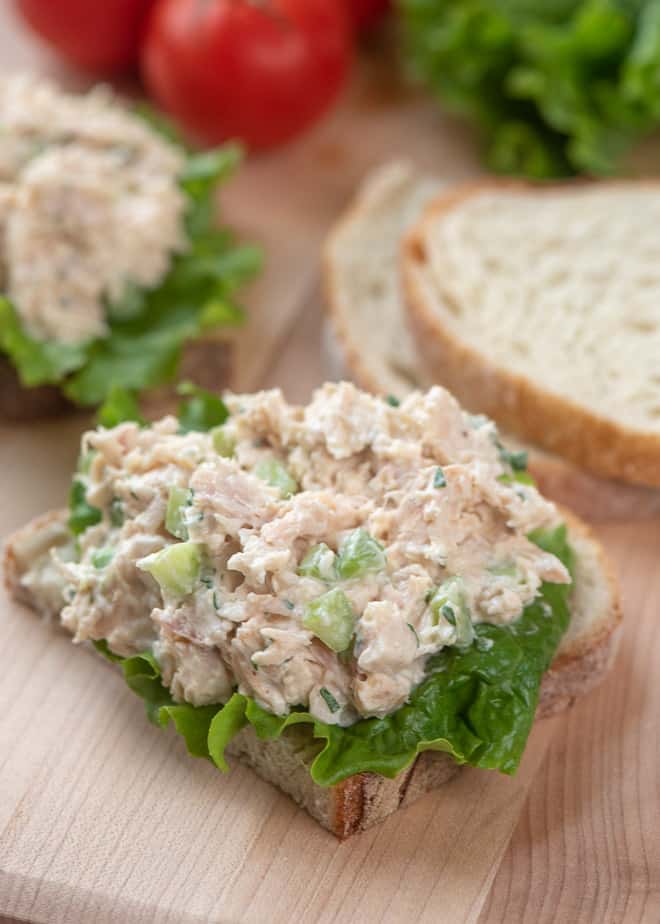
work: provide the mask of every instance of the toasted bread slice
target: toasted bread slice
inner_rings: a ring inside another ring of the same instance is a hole
[[[424,752],[393,780],[371,773],[358,774],[330,788],[319,787],[312,780],[308,769],[314,754],[309,750],[309,738],[295,726],[280,739],[269,741],[259,740],[250,726],[243,730],[230,745],[229,753],[254,769],[256,773],[288,794],[326,828],[341,839],[363,830],[449,780],[461,769],[448,755],[437,752]],[[550,669],[542,681],[537,717],[545,717],[559,712],[600,682],[615,657],[619,638],[621,615],[616,584],[600,546],[581,522],[567,513],[571,540],[576,553],[577,565],[572,604],[572,621]],[[57,610],[50,595],[25,585],[23,576],[35,559],[48,555],[50,549],[70,542],[66,511],[54,511],[36,519],[10,537],[5,547],[4,574],[8,590],[13,597],[49,618],[57,618]]]
[[[362,387],[380,394],[391,394],[400,397],[413,388],[426,388],[433,380],[448,385],[460,394],[460,389],[444,380],[443,369],[436,364],[431,372],[426,370],[406,322],[398,263],[401,240],[433,200],[448,186],[418,173],[410,164],[396,162],[385,165],[369,176],[360,190],[354,203],[329,236],[324,253],[324,284],[329,321],[325,336],[326,355],[337,378],[349,376]],[[530,451],[530,468],[543,493],[593,522],[623,519],[642,519],[660,515],[660,490],[598,477],[561,457],[526,444]],[[491,414],[497,420],[499,408],[494,407]],[[505,442],[515,442],[507,432]]]
[[[407,238],[403,250],[403,280],[410,321],[419,352],[430,374],[442,381],[466,407],[494,416],[502,426],[602,477],[660,487],[660,380],[657,361],[660,350],[660,277],[656,275],[660,194],[651,186],[637,182],[561,185],[540,188],[491,180],[451,193],[433,202]]]

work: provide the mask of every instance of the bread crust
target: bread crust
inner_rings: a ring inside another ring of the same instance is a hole
[[[262,777],[287,793],[325,827],[338,837],[344,839],[381,821],[390,814],[448,781],[460,771],[460,767],[446,753],[431,751],[420,753],[412,764],[393,779],[367,772],[357,774],[332,787],[322,788],[312,784],[309,768],[312,757],[302,749],[297,749],[286,736],[272,741],[259,740],[251,727],[246,727],[229,746],[228,753],[250,766]],[[615,658],[620,636],[621,613],[617,584],[606,556],[588,528],[573,514],[563,511],[573,541],[584,554],[586,573],[601,586],[606,608],[595,629],[589,625],[567,642],[563,641],[551,666],[542,679],[536,717],[541,718],[557,714],[599,683]],[[44,535],[58,537],[66,531],[67,512],[59,509],[37,517],[9,538],[4,549],[4,580],[11,597],[24,604],[36,609],[35,601],[21,583],[21,577],[29,563],[28,551]]]
[[[660,434],[640,432],[611,421],[568,399],[548,392],[527,377],[499,366],[488,357],[450,331],[425,299],[421,280],[426,268],[425,235],[430,222],[481,192],[503,189],[529,189],[529,184],[494,180],[476,183],[439,197],[430,204],[420,221],[406,237],[402,246],[402,278],[410,325],[421,358],[430,375],[451,390],[468,409],[488,414],[506,429],[601,476],[643,485],[660,486]],[[550,185],[541,191],[549,194],[558,186]]]
[[[62,415],[73,410],[73,405],[65,398],[56,386],[39,386],[28,389],[22,386],[15,371],[6,358],[0,356],[0,420],[27,422]]]

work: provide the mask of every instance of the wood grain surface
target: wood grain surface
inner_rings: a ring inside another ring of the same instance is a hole
[[[597,528],[618,568],[623,586],[626,618],[622,653],[609,679],[567,715],[537,725],[517,778],[471,771],[375,829],[340,845],[286,798],[243,768],[221,777],[212,767],[188,757],[180,741],[147,725],[139,705],[108,666],[0,596],[0,645],[5,657],[0,682],[0,913],[33,922],[158,922],[434,922],[611,924],[660,921],[659,673],[660,521]],[[266,271],[247,297],[251,321],[239,340],[237,390],[280,385],[291,399],[303,401],[327,373],[320,347],[321,314],[318,284],[318,248],[326,229],[368,166],[401,154],[452,179],[473,175],[478,168],[470,138],[426,100],[393,88],[389,65],[366,62],[336,112],[298,144],[248,162],[224,198],[225,214],[248,236],[263,242],[269,255]],[[62,504],[85,418],[75,417],[54,424],[0,429],[0,534],[4,535],[38,512]],[[71,87],[83,85],[82,79],[62,69],[23,32],[5,3],[0,6],[0,69],[27,67],[51,73]]]

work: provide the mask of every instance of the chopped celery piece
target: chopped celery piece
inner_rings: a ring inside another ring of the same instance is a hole
[[[96,449],[91,449],[81,454],[78,461],[77,471],[83,474],[89,474],[92,463],[98,453]]]
[[[533,486],[537,486],[535,480],[529,472],[525,471],[515,471],[511,474],[502,474],[497,477],[498,481],[505,484],[510,484],[519,483]]]
[[[270,485],[279,489],[282,497],[287,498],[296,493],[299,489],[297,483],[282,463],[278,460],[274,458],[264,459],[258,463],[255,469],[255,474]]]
[[[193,494],[191,490],[181,487],[175,486],[170,489],[167,507],[165,525],[169,533],[179,539],[188,540],[188,531],[184,519],[184,511],[186,507],[190,506]]]
[[[350,532],[340,545],[337,563],[337,572],[340,578],[344,580],[355,578],[360,578],[370,573],[380,572],[386,568],[387,560],[383,547],[365,529],[359,528]]]
[[[298,569],[298,574],[302,576],[311,577],[328,582],[336,580],[335,559],[335,554],[325,543],[321,543],[312,547],[302,561]]]
[[[441,616],[456,629],[456,637],[455,644],[460,647],[465,647],[471,644],[474,638],[474,630],[464,585],[461,577],[455,576],[443,582],[434,593],[430,599],[429,604],[433,613],[434,623],[437,624]]]
[[[213,448],[221,457],[229,458],[233,456],[235,451],[235,441],[226,431],[224,426],[220,425],[211,430],[211,435]]]
[[[102,547],[94,551],[91,556],[91,560],[92,564],[95,568],[100,570],[106,567],[111,561],[114,556],[115,549],[111,547]]]
[[[488,568],[489,572],[496,576],[516,577],[517,573],[517,568],[514,562],[510,561],[505,561],[493,565]]]
[[[184,542],[171,545],[138,561],[139,568],[152,574],[155,579],[163,590],[178,596],[183,596],[192,592],[197,584],[199,579],[202,557],[202,545],[192,542]]]
[[[345,594],[340,589],[336,588],[331,590],[307,604],[303,618],[303,625],[308,629],[330,648],[336,652],[341,652],[347,649],[350,644],[354,633],[355,617],[350,602]]]

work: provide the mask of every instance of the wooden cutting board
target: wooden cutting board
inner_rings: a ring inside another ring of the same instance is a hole
[[[0,684],[0,913],[35,922],[82,924],[89,922],[419,922],[660,922],[659,718],[660,631],[658,627],[660,521],[638,525],[622,523],[598,528],[621,574],[627,618],[622,653],[610,678],[566,716],[537,725],[516,779],[472,770],[377,828],[341,844],[314,823],[288,799],[241,767],[224,776],[207,764],[188,757],[181,741],[148,725],[140,705],[109,666],[0,594],[0,649],[4,655]],[[432,104],[393,86],[390,64],[365,63],[338,110],[298,145],[249,161],[224,198],[228,219],[267,248],[267,270],[248,296],[251,322],[240,338],[237,389],[281,385],[291,400],[303,400],[328,374],[321,355],[317,252],[326,229],[368,167],[399,154],[450,178],[470,177],[479,169],[468,133],[438,114]],[[34,515],[64,502],[84,416],[33,427],[0,428],[0,535],[5,535]],[[71,85],[80,82],[39,51],[3,6],[0,12],[0,67],[49,70]]]

